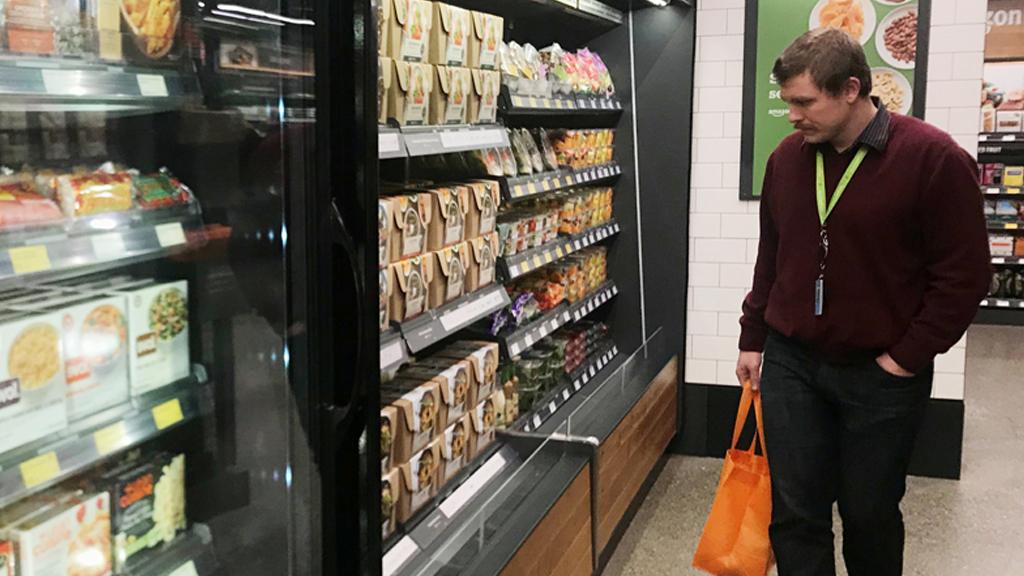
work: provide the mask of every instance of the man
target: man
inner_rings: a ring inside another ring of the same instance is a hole
[[[902,574],[904,530],[900,508],[911,451],[931,389],[933,358],[955,344],[966,330],[990,284],[990,258],[975,161],[945,133],[913,118],[889,113],[871,97],[871,72],[860,45],[838,30],[810,31],[788,47],[773,67],[795,131],[780,144],[768,161],[760,205],[760,243],[752,290],[744,301],[737,377],[761,390],[773,493],[771,539],[781,575],[835,575],[831,506],[837,501],[843,524],[843,554],[850,576],[885,576]]]

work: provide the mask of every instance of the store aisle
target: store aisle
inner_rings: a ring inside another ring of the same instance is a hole
[[[969,574],[1024,574],[1024,548],[1019,545],[1020,534],[1024,531],[1024,378],[1024,358],[1019,357],[1019,342],[1024,333],[1021,328],[979,326],[971,328],[967,353],[966,432],[962,478],[959,482],[911,477],[903,508],[908,529],[905,569],[907,576],[961,576]],[[671,456],[606,569],[603,576],[646,576],[702,574],[688,567],[710,505],[721,464],[718,459]],[[835,529],[839,549],[841,529],[837,522]]]

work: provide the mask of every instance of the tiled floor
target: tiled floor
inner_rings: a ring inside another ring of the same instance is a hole
[[[903,507],[908,533],[904,574],[916,576],[1024,576],[1024,384],[1024,328],[974,327],[970,331],[967,360],[966,425],[962,480],[958,481],[911,478]],[[689,567],[712,497],[722,460],[676,456],[670,459],[633,521],[604,572],[604,576],[677,576],[701,573]],[[841,527],[836,523],[837,551],[840,547]],[[837,554],[838,574],[845,575],[841,559]]]

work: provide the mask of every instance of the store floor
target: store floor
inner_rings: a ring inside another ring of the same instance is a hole
[[[1019,353],[1024,328],[978,326],[972,328],[968,338],[966,424],[962,479],[955,481],[911,477],[903,508],[908,532],[904,573],[909,576],[1024,575],[1024,547],[1019,545],[1024,528],[1024,376],[1024,358]],[[722,461],[717,459],[672,456],[667,463],[604,571],[604,576],[676,576],[701,573],[689,567],[711,502]],[[841,526],[835,525],[837,552],[841,546]],[[847,574],[836,552],[841,575]]]

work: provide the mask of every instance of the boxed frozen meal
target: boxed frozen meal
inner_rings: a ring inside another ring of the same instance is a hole
[[[398,409],[393,405],[386,405],[381,408],[380,415],[381,469],[382,474],[393,467],[394,463],[394,445],[395,433],[398,428],[399,422],[399,418]]]
[[[389,267],[379,270],[379,329],[383,331],[387,330],[390,320],[390,301],[393,291],[393,270]]]
[[[383,0],[392,4],[390,8],[388,40],[390,47],[387,55],[397,61],[422,62],[427,61],[432,21],[432,3],[426,0]]]
[[[471,378],[468,367],[463,363],[455,363],[445,367],[427,364],[417,364],[400,371],[398,376],[403,379],[421,382],[432,381],[438,383],[442,403],[444,408],[443,421],[451,422],[464,416],[468,411],[468,407],[472,405],[471,398]]]
[[[438,421],[438,412],[441,406],[440,386],[436,381],[404,382],[393,382],[397,387],[385,387],[383,398],[396,408],[399,422],[394,431],[393,450],[394,464],[406,462],[412,454],[424,448],[436,434],[439,428]]]
[[[390,197],[391,212],[394,224],[391,228],[390,259],[392,263],[422,254],[427,248],[427,230],[432,221],[432,198],[427,192],[419,192]]]
[[[465,289],[467,293],[474,292],[493,283],[495,279],[496,262],[498,253],[499,243],[497,232],[493,232],[466,242],[469,247],[469,262],[466,273]]]
[[[429,61],[435,65],[464,67],[468,65],[468,55],[469,38],[472,33],[472,19],[469,11],[440,2],[433,2],[433,14],[429,50]]]
[[[433,89],[431,93],[430,116],[430,124],[436,125],[457,124],[468,124],[470,95],[473,90],[471,69],[439,65],[435,67],[436,73]]]
[[[382,539],[385,539],[393,533],[396,527],[397,510],[401,499],[402,489],[400,471],[397,467],[386,472],[382,471],[381,484],[381,501]]]
[[[499,358],[499,350],[497,342],[471,341],[456,342],[434,355],[439,357],[467,361],[473,368],[475,392],[477,400],[488,397],[496,390],[497,373]]]
[[[444,432],[441,448],[441,463],[439,477],[439,484],[443,485],[452,480],[455,476],[465,465],[469,451],[471,423],[468,413],[449,425]]]
[[[65,391],[65,377],[61,341],[61,316],[56,313],[24,313],[11,312],[0,317],[0,427],[4,432],[0,437],[0,454],[62,430],[67,425],[67,409]]]
[[[390,93],[395,74],[393,61],[389,57],[381,56],[379,59],[378,71],[377,94],[378,124],[386,124],[390,113],[389,109]]]
[[[474,180],[466,184],[469,188],[469,207],[466,220],[466,238],[470,239],[489,234],[496,230],[497,215],[501,200],[499,182],[492,180]]]
[[[437,438],[420,451],[413,455],[407,463],[401,465],[403,492],[399,502],[397,517],[398,523],[404,523],[436,494],[437,486],[437,474],[440,463],[440,447],[444,438]]]
[[[102,59],[110,61],[125,61],[148,65],[179,60],[181,56],[183,43],[181,39],[182,19],[182,2],[178,0],[96,0],[94,9],[99,38],[99,54]]]
[[[129,560],[164,543],[169,543],[186,528],[185,502],[185,454],[158,453],[108,475],[111,496],[113,547],[114,564],[119,573],[124,569]]]
[[[495,398],[493,394],[477,404],[477,405],[470,415],[472,429],[469,435],[470,441],[469,459],[473,458],[493,442],[495,437],[498,413],[495,403]]]
[[[497,60],[499,49],[503,40],[504,30],[504,21],[502,17],[482,12],[472,11],[471,16],[473,27],[473,32],[470,36],[468,63],[469,67],[493,70],[497,69]]]
[[[44,514],[35,516],[10,530],[11,539],[16,543],[18,558],[18,574],[22,576],[54,576],[59,575],[96,576],[107,576],[112,572],[110,498],[109,493],[102,492],[83,497],[75,497]]]
[[[427,250],[433,251],[463,242],[465,235],[465,222],[468,209],[468,189],[460,185],[455,185],[433,189],[427,192],[431,205],[431,219],[428,226],[427,243]]]
[[[469,124],[491,124],[496,121],[497,109],[497,102],[500,91],[501,76],[499,72],[475,69],[471,71],[473,82],[473,87],[469,104]]]
[[[411,62],[396,61],[393,68],[394,74],[388,100],[388,116],[395,119],[399,125],[424,125],[430,120],[430,100],[434,85],[434,74],[433,65]]]
[[[57,190],[59,202],[65,215],[69,217],[78,217],[104,213],[129,211],[132,207],[132,177],[126,172],[107,173],[103,172],[91,172],[86,174],[66,175],[57,177]]]
[[[465,293],[465,287],[466,269],[469,263],[469,248],[465,242],[439,250],[430,254],[430,264],[433,268],[429,292],[430,307],[434,309],[459,298]]]
[[[188,377],[190,373],[188,287],[187,280],[151,285],[136,289],[119,290],[115,288],[112,292],[124,295],[127,299],[129,323],[129,362],[130,388],[132,395],[140,395]]]
[[[433,256],[429,254],[424,256],[407,259],[390,265],[392,286],[391,290],[390,313],[391,320],[400,323],[417,316],[429,309],[428,295],[430,286],[433,280],[433,266],[427,263]]]

